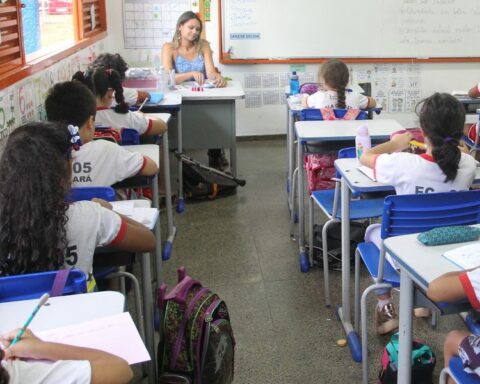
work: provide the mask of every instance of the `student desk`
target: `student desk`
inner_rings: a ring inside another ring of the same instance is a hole
[[[295,130],[297,138],[297,163],[299,168],[297,184],[298,192],[298,223],[299,221],[298,238],[301,268],[305,273],[308,269],[308,256],[305,250],[305,243],[304,202],[304,173],[303,168],[304,146],[307,142],[342,141],[347,140],[354,140],[358,126],[362,124],[368,126],[371,139],[383,139],[387,140],[393,132],[404,129],[399,123],[391,119],[360,121],[352,120],[314,121],[297,121],[295,124]],[[342,200],[342,215],[345,213],[343,205],[344,200]],[[293,219],[293,210],[292,212],[292,221]]]
[[[464,106],[466,114],[467,113],[475,113],[476,109],[480,107],[480,98],[471,98],[468,96],[455,96],[456,99]]]
[[[412,319],[414,299],[414,286],[424,292],[426,291],[431,281],[440,276],[449,272],[463,270],[441,255],[445,252],[469,243],[461,243],[438,246],[425,246],[417,240],[417,234],[408,235],[398,236],[386,239],[384,243],[386,250],[395,260],[400,265],[400,282],[401,286],[400,293],[399,324],[399,356],[398,379],[398,383],[409,383],[411,376]]]
[[[124,312],[125,308],[125,296],[119,292],[111,291],[104,291],[102,292],[97,292],[65,296],[53,297],[49,298],[47,305],[42,307],[28,328],[35,332],[48,330],[91,320]],[[39,299],[34,299],[30,300],[18,301],[4,303],[0,303],[0,335],[22,326],[33,310],[38,303]]]
[[[153,104],[145,104],[141,111],[148,113],[156,113],[166,111],[175,116],[177,136],[177,147],[180,153],[182,150],[183,143],[182,136],[182,111],[181,107],[182,103],[182,95],[178,92],[173,91],[165,94],[164,98],[159,103]],[[184,210],[183,185],[183,181],[182,177],[178,177],[178,197],[177,212],[181,214]],[[178,175],[183,175],[183,166],[181,160],[178,163]],[[173,135],[173,131],[169,127],[170,135]]]
[[[337,159],[334,166],[341,176],[341,226],[342,248],[342,305],[338,307],[337,313],[345,331],[350,349],[361,356],[361,343],[358,334],[352,325],[351,319],[350,296],[350,230],[349,225],[351,192],[369,193],[374,192],[394,191],[393,186],[374,181],[357,169],[358,165],[356,159]],[[480,181],[480,168],[477,168],[474,182]],[[425,247],[421,249],[432,249],[436,247]],[[404,236],[398,236],[393,239],[397,239]],[[359,319],[355,319],[357,325]],[[402,291],[404,289],[402,284]]]

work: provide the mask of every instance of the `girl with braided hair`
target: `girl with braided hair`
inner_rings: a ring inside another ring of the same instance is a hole
[[[322,64],[319,74],[319,80],[324,83],[325,90],[319,91],[311,95],[305,95],[302,99],[302,106],[312,108],[338,108],[342,109],[349,108],[362,109],[375,107],[376,101],[372,98],[353,91],[346,88],[349,81],[349,72],[347,66],[339,60],[335,59],[331,59]]]
[[[142,113],[129,111],[129,105],[125,102],[121,76],[116,70],[103,67],[91,68],[85,72],[79,71],[73,75],[72,80],[77,80],[84,84],[95,94],[96,98],[97,111],[95,119],[96,123],[118,129],[125,128],[129,128],[137,130],[140,135],[150,136],[151,135],[159,135],[163,133],[167,130],[167,126],[165,122],[159,119],[149,116],[148,117]],[[112,105],[115,98],[116,104],[112,110]]]

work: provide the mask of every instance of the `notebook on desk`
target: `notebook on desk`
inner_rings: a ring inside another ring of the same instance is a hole
[[[374,175],[373,169],[370,168],[363,165],[362,166],[358,166],[357,169],[362,173],[371,179],[371,180],[376,181],[377,181]]]
[[[444,253],[443,256],[452,262],[459,267],[465,270],[480,267],[480,242],[476,242],[471,244],[465,245],[451,250]]]
[[[159,212],[158,209],[144,206],[138,206],[143,200],[128,200],[126,201],[117,201],[109,203],[112,205],[114,211],[120,214],[128,217],[144,225],[152,231],[157,221]]]

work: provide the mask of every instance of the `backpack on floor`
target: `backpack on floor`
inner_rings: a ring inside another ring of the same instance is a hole
[[[228,384],[233,382],[234,370],[234,350],[235,342],[226,303],[209,289],[202,286],[199,281],[193,279],[187,275],[184,267],[179,267],[178,272],[178,283],[168,294],[164,283],[160,288],[158,294],[158,307],[163,316],[160,333],[160,342],[158,346],[158,360],[159,382],[164,383],[221,384]]]
[[[328,257],[329,269],[338,270],[342,269],[341,236],[341,222],[334,222],[329,225],[327,232]],[[354,261],[356,248],[359,243],[364,241],[365,232],[369,222],[364,223],[355,221],[350,221],[350,257],[352,264]],[[323,225],[314,225],[313,232],[313,244],[314,248],[313,257],[313,264],[323,268],[323,250],[322,233]]]
[[[233,176],[210,167],[208,167],[182,153],[176,152],[176,156],[183,164],[183,179],[184,193],[185,197],[195,200],[214,199],[219,196],[226,196],[235,193],[237,186],[243,186],[246,184],[245,180],[235,178]]]
[[[436,361],[435,355],[429,346],[423,341],[418,339],[414,339],[412,345],[412,359],[411,384],[433,384],[433,371],[435,367]],[[379,375],[379,382],[382,384],[397,384],[398,364],[398,342],[399,336],[397,332],[391,336],[391,341],[384,347],[381,364],[382,366]]]

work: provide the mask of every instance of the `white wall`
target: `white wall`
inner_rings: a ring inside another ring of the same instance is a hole
[[[421,95],[425,97],[436,91],[447,92],[454,90],[466,90],[480,80],[480,63],[431,63],[417,65],[419,72]],[[245,108],[245,100],[237,101],[237,132],[239,136],[279,134],[285,133],[285,105],[269,105],[256,108]],[[152,65],[155,55],[159,55],[158,50],[125,50],[123,44],[122,8],[120,0],[107,0],[107,18],[109,35],[105,42],[105,49],[108,51],[121,53],[131,65]],[[243,82],[245,74],[260,73],[278,73],[282,75],[290,71],[290,66],[282,64],[262,65],[218,65],[218,0],[211,0],[211,7],[212,21],[206,23],[207,38],[210,42],[214,52],[214,59],[223,75]],[[407,127],[416,126],[416,116],[412,113],[392,113],[384,112],[378,117],[383,118],[395,118]],[[351,66],[353,82],[361,80],[367,70],[371,69],[373,73],[375,63],[369,64],[355,64]],[[319,65],[305,65],[305,73],[316,73]],[[406,85],[403,89],[409,89]]]

